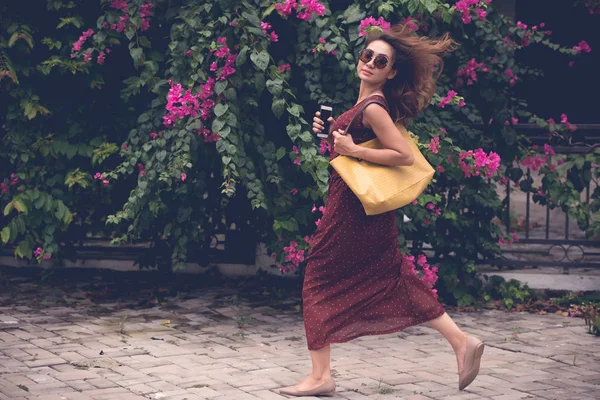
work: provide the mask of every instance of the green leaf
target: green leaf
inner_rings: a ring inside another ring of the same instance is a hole
[[[284,147],[280,147],[277,151],[276,153],[277,161],[281,160],[284,157],[286,153],[286,149]]]
[[[260,70],[265,71],[269,63],[270,56],[269,55],[267,51],[263,50],[261,52],[257,53],[253,52],[250,56],[250,57],[252,61]]]
[[[215,90],[214,88],[215,94],[219,95],[227,88],[228,84],[228,82],[226,81],[218,81],[215,85]]]
[[[244,11],[243,13],[242,11],[242,17],[248,20],[249,23],[254,26],[260,28],[261,26],[261,22],[257,14],[253,13],[255,12]]]
[[[238,68],[244,64],[247,60],[247,55],[249,50],[250,52],[250,47],[246,46],[244,46],[239,52],[236,59],[236,67],[238,67]]]
[[[220,103],[216,105],[214,109],[214,112],[217,117],[219,117],[226,113],[229,107],[229,105],[227,104]]]
[[[225,126],[226,122],[226,120],[218,118],[214,120],[211,127],[211,130],[214,132],[218,132]]]
[[[4,211],[4,216],[8,216],[14,207],[14,205],[12,201],[5,206]]]
[[[280,79],[276,79],[274,80],[267,80],[266,85],[267,88],[270,93],[274,96],[280,96],[282,92],[283,88],[283,81]]]
[[[285,100],[279,98],[274,100],[271,107],[273,112],[279,120],[283,114],[286,106]]]
[[[9,226],[5,226],[0,233],[1,238],[3,243],[5,244],[9,242],[11,232]]]
[[[347,8],[343,15],[345,20],[347,24],[349,24],[360,21],[361,20],[366,16],[365,12],[362,11],[359,4],[354,4],[351,6]]]
[[[14,207],[19,213],[23,212],[21,213],[27,214],[28,213],[28,209],[24,202],[20,199],[15,199],[14,201],[13,199]]]

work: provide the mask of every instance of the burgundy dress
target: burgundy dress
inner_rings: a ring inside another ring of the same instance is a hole
[[[437,318],[446,312],[429,288],[418,279],[403,258],[399,250],[395,211],[372,216],[367,215],[358,199],[334,169],[331,175],[325,212],[315,233],[307,257],[307,263],[303,285],[303,313],[308,349],[317,350],[331,343],[342,343],[361,336],[392,333]],[[358,115],[349,131],[355,143],[361,143],[376,137],[375,133],[362,124],[362,115]],[[362,102],[340,116],[334,123],[333,130],[345,129]],[[387,109],[384,96],[376,96],[382,106]],[[338,154],[332,149],[330,160]]]

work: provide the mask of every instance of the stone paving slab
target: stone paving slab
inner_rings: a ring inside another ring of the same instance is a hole
[[[0,377],[0,400],[104,400],[152,399],[175,400],[193,399],[272,400],[287,398],[278,393],[278,388],[296,383],[310,372],[311,364],[307,349],[297,293],[281,307],[272,307],[245,297],[238,290],[223,286],[203,288],[179,297],[167,297],[153,305],[139,307],[121,303],[93,304],[85,301],[60,304],[33,305],[15,298],[0,302]],[[559,316],[486,310],[474,312],[448,312],[462,329],[483,339],[487,344],[479,377],[466,391],[458,391],[455,359],[450,347],[440,335],[426,324],[412,327],[394,334],[362,337],[347,343],[332,345],[332,371],[337,383],[337,393],[330,398],[354,400],[363,399],[458,400],[481,399],[505,400],[518,399],[600,399],[600,339],[586,333],[582,320]]]

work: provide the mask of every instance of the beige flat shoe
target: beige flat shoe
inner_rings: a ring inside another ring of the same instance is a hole
[[[282,388],[278,391],[282,394],[285,394],[293,396],[309,396],[326,395],[330,395],[334,393],[336,386],[334,381],[331,376],[329,379],[316,387],[310,390],[298,390],[293,386]]]
[[[472,336],[468,336],[467,345],[463,366],[463,370],[459,374],[459,390],[463,390],[465,388],[475,379],[479,371],[481,358],[485,347],[484,343],[480,340]]]

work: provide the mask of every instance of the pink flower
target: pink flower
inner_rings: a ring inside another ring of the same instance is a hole
[[[301,161],[300,157],[296,157],[293,162],[293,164],[300,165],[301,165]]]
[[[157,133],[153,132],[152,131],[149,135],[152,139],[156,139],[157,135]]]
[[[473,57],[465,66],[457,71],[457,76],[464,76],[467,80],[467,85],[473,84],[473,82],[477,82],[477,71],[482,70],[483,72],[487,72],[487,68],[485,68],[485,63],[477,63]]]
[[[435,154],[437,154],[440,146],[440,140],[439,136],[437,136],[432,139],[431,140],[429,146],[430,150]]]
[[[128,146],[126,143],[122,145],[122,149],[125,150],[129,149],[128,148]]]
[[[82,34],[79,38],[78,41],[73,44],[73,52],[77,52],[81,50],[82,45],[84,44],[88,37],[90,37],[94,33],[93,29],[89,29],[86,31],[82,32]]]
[[[325,152],[331,151],[330,145],[324,140],[321,140],[320,144],[320,148],[319,150],[322,155],[324,155],[327,153]]]
[[[443,97],[439,104],[442,109],[443,107],[444,109],[445,105],[449,104],[452,99],[457,96],[457,92],[453,90],[449,90],[447,94],[447,96]]]
[[[270,34],[270,40],[273,42],[278,42],[278,36],[273,30]]]
[[[326,42],[326,41],[322,36],[321,38],[320,36],[319,41],[321,44],[325,44]]]
[[[364,19],[360,21],[360,29],[359,36],[365,36],[371,28],[369,27],[377,27],[384,32],[390,28],[391,24],[381,17],[376,20],[371,16]]]
[[[517,235],[514,231],[513,233],[511,233],[512,238],[514,242],[518,242],[518,240],[519,240]]]
[[[278,4],[280,3],[275,4],[275,10],[277,10],[282,16],[286,16],[291,15],[292,11],[292,10],[297,9],[298,5],[297,4],[297,0],[285,0],[285,4]]]
[[[320,225],[321,219],[317,219],[319,220],[315,221],[315,225],[318,227]]]
[[[84,53],[84,62],[87,63],[91,61],[92,56],[92,52],[91,51],[87,51],[89,52]]]
[[[416,199],[412,201],[411,204],[413,205],[417,205],[418,203],[418,202]]]
[[[299,150],[297,146],[294,145],[292,149],[292,151],[295,152],[293,153],[297,155],[299,154]]]
[[[313,14],[320,16],[322,16],[326,13],[326,9],[324,5],[320,3],[316,0],[300,0],[300,4],[303,9],[297,13],[297,18],[306,21],[310,20]]]
[[[432,210],[435,209],[435,205],[432,203],[428,203],[426,206],[426,207],[428,210]]]
[[[43,258],[45,259],[43,260],[47,260],[51,258],[51,254],[47,253],[45,253]]]
[[[109,184],[109,180],[105,179],[103,181],[102,179],[102,183],[105,185],[108,185]]]
[[[261,21],[261,29],[263,33],[263,34],[267,34],[268,30],[269,30],[273,27],[270,24],[265,22]]]
[[[181,173],[181,181],[185,181],[187,178],[187,177],[186,173]]]
[[[438,172],[443,173],[445,172],[445,168],[441,165],[438,165],[437,168],[436,168]]]
[[[97,60],[98,64],[104,64],[105,60],[105,55],[104,51],[100,51],[98,57],[97,55]]]
[[[34,251],[33,253],[35,256],[39,256],[43,253],[43,249],[41,247],[37,247]]]
[[[293,188],[290,192],[291,194],[295,196],[298,192],[299,191],[295,188]]]
[[[583,52],[587,53],[591,52],[591,48],[585,40],[582,40],[575,46],[573,48],[577,53],[578,54]]]
[[[188,57],[192,57],[193,55],[193,53],[191,49],[189,50],[184,54]]]
[[[291,70],[291,65],[289,64],[283,64],[283,65],[276,67],[283,73],[284,73],[289,70]]]
[[[544,146],[544,152],[545,154],[553,156],[556,155],[556,154],[553,148],[549,144],[545,143]]]

